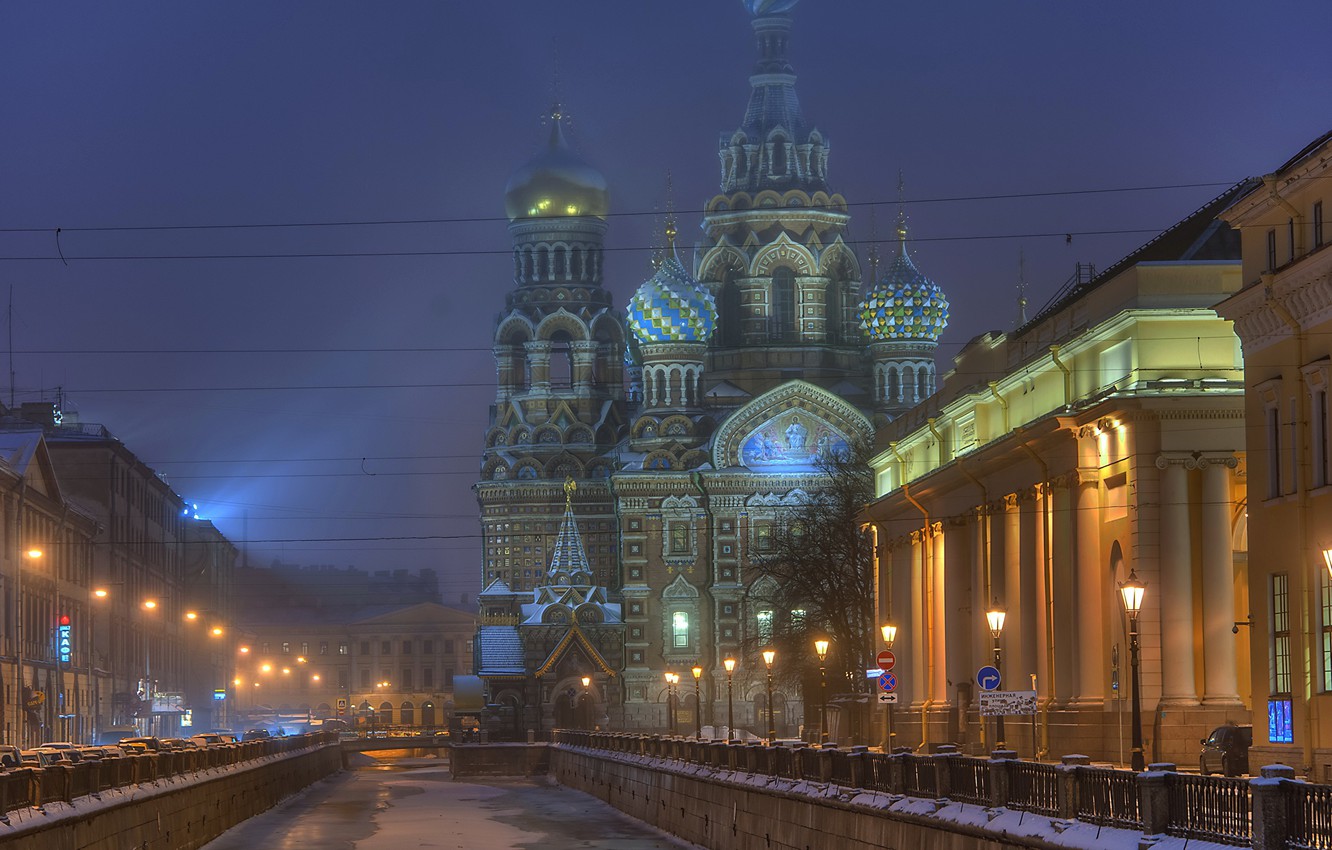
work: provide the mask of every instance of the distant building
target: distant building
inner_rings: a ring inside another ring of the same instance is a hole
[[[359,724],[446,726],[452,709],[454,677],[473,673],[473,641],[479,617],[471,613],[420,598],[419,585],[432,585],[433,575],[422,577],[405,573],[368,574],[360,570],[289,566],[276,569],[241,569],[237,581],[245,586],[237,597],[254,603],[237,606],[240,641],[234,686],[237,702],[237,725],[294,727],[312,719],[340,718]]]
[[[0,526],[0,593],[4,659],[0,666],[4,681],[0,691],[0,719],[5,743],[29,747],[48,740],[86,740],[98,725],[99,706],[108,703],[113,685],[102,663],[105,644],[96,643],[92,578],[96,522],[65,493],[41,429],[18,426],[20,430],[0,430],[0,494],[5,520]]]
[[[1247,616],[1243,371],[1233,331],[1211,306],[1240,287],[1239,236],[1214,216],[1251,186],[1236,186],[1096,277],[1078,284],[1012,333],[992,332],[973,339],[958,355],[939,392],[880,429],[873,463],[878,497],[862,514],[877,534],[880,619],[897,625],[897,744],[912,746],[958,741],[974,752],[994,748],[996,729],[979,717],[978,670],[994,660],[994,642],[984,614],[996,603],[1008,613],[999,641],[1003,691],[1037,691],[1038,715],[1008,717],[1005,742],[1024,756],[1084,753],[1095,759],[1130,760],[1130,638],[1118,586],[1133,574],[1148,585],[1140,621],[1145,760],[1195,764],[1198,739],[1223,721],[1243,722],[1249,717],[1248,630],[1232,631]]]
[[[1332,201],[1332,132],[1313,141],[1231,204],[1221,216],[1243,234],[1243,288],[1216,307],[1233,322],[1243,345],[1246,386],[1247,439],[1251,487],[1247,511],[1252,546],[1246,588],[1253,602],[1242,632],[1253,635],[1247,660],[1254,697],[1254,751],[1249,764],[1283,763],[1304,767],[1316,781],[1332,782],[1332,518],[1332,411],[1329,405],[1332,370],[1332,233],[1326,225],[1325,210]]]

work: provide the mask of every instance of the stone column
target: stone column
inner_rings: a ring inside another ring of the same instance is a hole
[[[941,524],[936,524],[931,530],[930,545],[931,612],[932,624],[931,633],[930,696],[938,706],[948,702],[947,652],[948,640],[947,592],[945,550],[945,538]]]
[[[929,654],[934,638],[930,625],[930,616],[926,601],[927,595],[926,591],[929,575],[926,565],[929,541],[924,530],[911,533],[911,549],[910,553],[911,571],[910,624],[913,637],[910,643],[911,652],[910,683],[913,708],[920,708],[929,697],[928,684]]]
[[[1197,705],[1194,654],[1194,629],[1193,564],[1188,479],[1188,470],[1197,466],[1193,456],[1163,455],[1157,457],[1156,466],[1161,471],[1160,548],[1161,585],[1159,605],[1162,621],[1162,646],[1170,648],[1170,662],[1163,665],[1162,703]]]
[[[1202,595],[1204,686],[1204,705],[1239,705],[1235,655],[1236,641],[1232,630],[1235,620],[1234,571],[1231,520],[1232,507],[1231,472],[1238,464],[1232,455],[1204,456],[1199,462],[1203,474],[1200,541],[1203,567]]]
[[[1100,535],[1099,470],[1085,467],[1077,471],[1075,512],[1077,581],[1076,611],[1078,624],[1076,631],[1078,646],[1075,704],[1098,707],[1103,705],[1105,692],[1105,674],[1103,586],[1108,580],[1108,570],[1103,568],[1100,550]]]
[[[1007,494],[1002,500],[1002,556],[1000,560],[999,580],[1002,591],[1001,600],[1008,610],[1002,641],[1004,651],[1003,660],[1004,688],[1010,690],[1023,690],[1029,687],[1028,675],[1035,670],[1027,662],[1027,649],[1033,642],[1030,630],[1034,622],[1034,614],[1028,607],[1022,592],[1021,551],[1020,543],[1021,515],[1016,494]]]
[[[1046,491],[1051,518],[1047,543],[1050,548],[1048,555],[1052,560],[1052,567],[1046,592],[1053,601],[1049,614],[1051,625],[1050,649],[1054,659],[1051,681],[1047,693],[1055,703],[1066,703],[1076,694],[1076,655],[1078,619],[1077,602],[1074,586],[1075,570],[1073,502],[1067,477],[1060,477],[1050,482]]]

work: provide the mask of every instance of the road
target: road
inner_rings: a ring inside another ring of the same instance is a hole
[[[452,850],[677,850],[698,848],[629,818],[596,799],[545,780],[500,779],[481,781],[453,781],[445,761],[434,759],[376,759],[358,755],[356,767],[309,788],[270,811],[233,828],[205,846],[204,850],[408,850],[419,847]]]

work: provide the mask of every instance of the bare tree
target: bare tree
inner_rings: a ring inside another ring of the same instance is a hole
[[[873,539],[861,531],[856,515],[873,498],[873,480],[866,446],[853,446],[846,454],[829,456],[819,464],[823,479],[812,486],[805,502],[790,508],[783,524],[774,532],[770,552],[756,564],[773,582],[763,582],[768,592],[750,603],[773,612],[770,643],[777,650],[787,677],[797,676],[806,683],[818,682],[814,641],[825,636],[831,643],[826,666],[830,694],[866,691],[865,671],[870,663],[875,613]]]

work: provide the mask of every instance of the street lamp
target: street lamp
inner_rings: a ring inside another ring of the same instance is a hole
[[[22,586],[23,572],[23,563],[19,562],[17,572],[15,602],[16,650],[17,698],[15,702],[15,729],[18,735],[17,743],[24,746],[24,735],[27,725],[24,721],[25,701],[23,694],[24,683],[22,649],[24,641],[23,602]],[[40,548],[31,546],[23,552],[26,559],[34,562],[42,558],[44,554]]]
[[[829,649],[830,642],[826,639],[815,640],[815,648],[819,663],[821,682],[820,729],[820,744],[827,742],[828,738],[826,718],[827,700],[826,659]]]
[[[727,740],[730,741],[733,735],[734,725],[733,700],[733,675],[736,665],[736,659],[728,657],[723,662],[727,675],[728,719],[728,729]]]
[[[1142,739],[1139,651],[1139,639],[1138,620],[1146,585],[1137,579],[1135,571],[1131,570],[1127,580],[1119,584],[1119,588],[1126,613],[1129,615],[1130,627],[1129,635],[1130,641],[1132,695],[1131,707],[1132,729],[1131,767],[1135,771],[1143,771],[1145,767]]]
[[[775,659],[776,653],[773,649],[767,649],[761,652],[766,669],[768,732],[768,741],[771,746],[776,736],[772,700],[772,670]]]
[[[886,720],[885,725],[885,735],[882,750],[885,754],[890,754],[895,750],[894,702],[888,701],[885,705]],[[881,627],[881,634],[888,650],[892,650],[898,627],[890,622]]]
[[[593,725],[591,721],[592,715],[589,688],[592,679],[587,675],[581,677],[581,682],[583,689],[583,703],[588,715],[584,718],[580,718],[584,723],[583,728],[591,728]]]
[[[669,733],[673,736],[676,732],[675,693],[674,686],[679,684],[679,675],[672,672],[668,672],[664,674],[667,685],[667,705]]]
[[[991,609],[986,612],[986,617],[993,640],[993,662],[995,669],[1001,673],[1002,681],[1001,660],[1001,648],[1000,641],[1006,618],[1006,612],[998,603],[997,598]],[[995,749],[1003,749],[1005,745],[1004,715],[998,713],[995,718]]]
[[[696,740],[701,740],[701,678],[703,671],[703,667],[695,665],[691,670],[696,686],[696,707],[695,716]]]
[[[1321,551],[1329,573],[1329,578],[1332,579],[1332,548],[1328,548]]]

